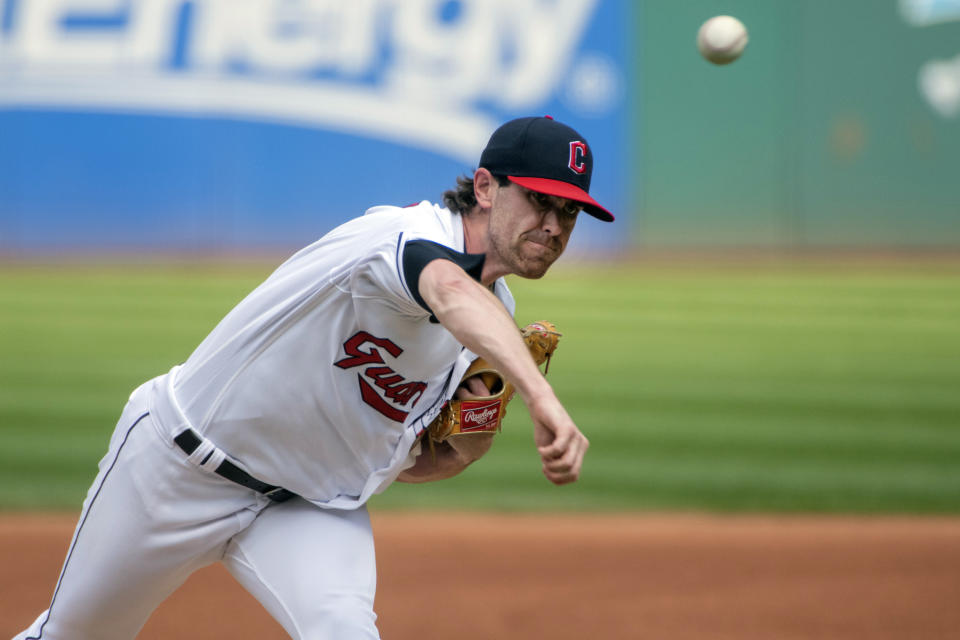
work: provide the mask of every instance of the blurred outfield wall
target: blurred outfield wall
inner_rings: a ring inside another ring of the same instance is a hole
[[[642,58],[634,80],[641,97],[634,146],[641,151],[637,237],[642,245],[907,246],[960,246],[960,0],[648,0],[643,5],[634,39]],[[750,43],[744,56],[732,65],[716,68],[700,59],[690,42],[702,19],[718,12],[738,16],[750,29]]]
[[[301,246],[373,205],[437,201],[459,174],[472,174],[480,151],[497,124],[516,116],[550,114],[582,130],[598,159],[592,192],[613,211],[627,211],[631,176],[625,158],[629,84],[627,0],[619,0],[115,0],[0,0],[0,249],[29,252],[68,248],[221,250],[241,247],[288,248]],[[629,236],[600,232],[600,225],[586,225],[577,242],[588,248],[624,245]]]
[[[583,251],[686,246],[958,246],[960,237],[960,0],[353,0],[0,0],[0,254],[70,251],[294,249],[374,204],[437,200],[458,174],[470,172],[488,134],[501,121],[521,115],[550,113],[582,130],[594,148],[597,164],[592,193],[618,215],[615,227],[583,221],[570,248]],[[713,67],[698,57],[693,41],[700,22],[720,12],[739,16],[752,32],[744,58],[727,67]]]

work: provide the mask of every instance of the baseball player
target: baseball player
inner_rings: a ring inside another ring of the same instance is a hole
[[[445,207],[425,201],[410,207],[377,206],[296,253],[226,315],[183,364],[137,388],[129,398],[86,499],[50,605],[17,639],[69,640],[134,638],[155,608],[196,570],[219,560],[294,638],[379,638],[373,608],[375,585],[374,546],[365,502],[394,481],[425,482],[454,476],[489,450],[493,432],[424,445],[422,436],[451,398],[490,393],[475,377],[458,386],[471,361],[481,356],[513,384],[530,412],[544,476],[558,486],[577,480],[588,444],[540,372],[512,317],[515,304],[502,276],[541,277],[563,252],[581,209],[606,222],[614,217],[588,194],[594,158],[584,138],[571,128],[547,117],[513,119],[494,131],[472,178],[459,178],[457,188],[444,194]]]

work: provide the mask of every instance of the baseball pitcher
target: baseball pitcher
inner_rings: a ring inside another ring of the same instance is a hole
[[[547,366],[560,335],[547,321],[519,330],[513,319],[514,303],[503,276],[541,277],[565,249],[580,211],[608,222],[614,217],[588,194],[593,165],[591,149],[581,134],[547,116],[508,121],[493,133],[474,173],[444,195],[444,207],[427,201],[405,208],[378,206],[339,227],[291,257],[222,319],[183,364],[139,387],[130,395],[86,499],[49,607],[17,639],[45,640],[126,639],[135,637],[154,609],[198,568],[220,561],[294,638],[378,639],[373,608],[375,585],[374,546],[365,502],[394,481],[423,482],[452,477],[487,452],[500,426],[505,403],[518,393],[530,411],[543,474],[558,486],[578,479],[588,443],[555,395],[538,365]]]

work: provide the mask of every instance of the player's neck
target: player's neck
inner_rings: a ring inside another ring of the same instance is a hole
[[[487,254],[481,275],[481,283],[485,286],[489,286],[497,279],[507,273],[498,270],[498,266],[488,250],[489,210],[483,210],[478,206],[467,215],[461,215],[464,237],[464,249],[466,253],[475,254]]]
[[[489,212],[485,212],[477,206],[476,208],[468,214],[460,216],[462,223],[464,239],[464,249],[466,253],[475,254],[486,253],[487,247],[487,236],[489,216]]]

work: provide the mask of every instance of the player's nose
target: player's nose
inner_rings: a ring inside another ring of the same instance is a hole
[[[562,227],[560,223],[559,215],[555,209],[549,208],[542,214],[540,229],[546,232],[553,236],[559,235],[562,231]]]

